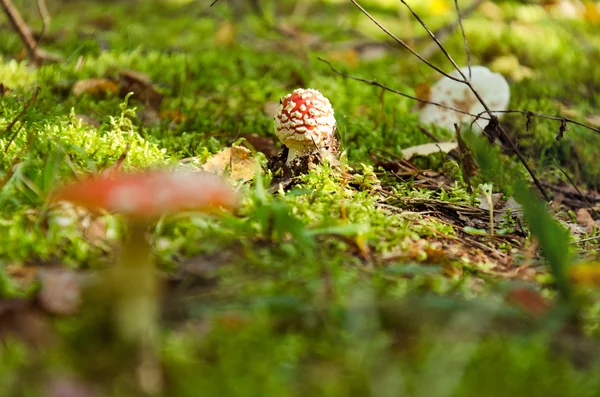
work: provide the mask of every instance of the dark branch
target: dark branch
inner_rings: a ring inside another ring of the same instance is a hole
[[[331,70],[337,74],[346,78],[364,83],[369,85],[378,87],[393,93],[421,103],[433,105],[459,113],[464,114],[476,118],[486,120],[490,120],[488,119],[465,111],[435,102],[430,101],[410,95],[394,89],[378,82],[374,80],[369,80],[349,75],[336,69],[330,62],[322,58],[318,57],[317,59],[323,62],[329,66]]]
[[[472,78],[471,63],[471,57],[469,49],[468,42],[465,31],[461,14],[460,9],[458,4],[458,0],[454,0],[459,23],[461,32],[462,33],[465,50],[467,59],[469,76],[469,82]]]

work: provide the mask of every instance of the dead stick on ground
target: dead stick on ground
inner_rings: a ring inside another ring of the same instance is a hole
[[[32,31],[22,18],[19,12],[12,2],[12,0],[0,0],[0,4],[2,7],[10,22],[21,38],[21,40],[27,48],[30,58],[34,63],[40,65],[43,61],[56,62],[60,62],[62,58],[45,52],[37,47],[37,42],[34,37]]]

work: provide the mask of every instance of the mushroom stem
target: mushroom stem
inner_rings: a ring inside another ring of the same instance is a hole
[[[158,287],[150,245],[146,235],[148,227],[148,221],[136,219],[127,222],[127,229],[118,265],[114,267],[111,280],[115,293],[115,320],[118,331],[124,340],[143,344],[152,343],[156,335],[158,311],[157,304]]]

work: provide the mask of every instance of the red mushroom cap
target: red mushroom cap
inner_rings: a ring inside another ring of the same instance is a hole
[[[280,140],[289,148],[291,157],[318,149],[332,141],[336,125],[333,109],[330,102],[319,91],[312,89],[297,89],[283,98],[275,119],[275,131]]]
[[[103,209],[112,212],[117,212],[138,218],[148,218],[158,216],[164,213],[171,213],[195,210],[206,212],[213,212],[220,209],[233,209],[237,204],[237,196],[229,184],[216,175],[202,172],[174,172],[150,171],[136,174],[122,174],[111,178],[97,177],[73,183],[57,189],[51,196],[53,201],[69,201],[93,210]]]

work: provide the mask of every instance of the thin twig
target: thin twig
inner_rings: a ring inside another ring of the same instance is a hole
[[[34,63],[39,65],[44,61],[59,62],[63,59],[58,56],[48,53],[38,48],[37,47],[37,42],[34,37],[32,31],[22,18],[19,12],[12,2],[12,0],[0,0],[0,4],[13,27],[21,37],[21,40],[27,48],[30,58]]]
[[[598,214],[596,210],[594,209],[592,205],[583,194],[579,189],[572,179],[564,169],[554,160],[555,165],[563,174],[568,180],[579,195],[581,199],[585,201],[588,206],[588,207],[596,217],[597,218],[598,218]]]
[[[512,109],[507,110],[499,111],[494,111],[495,113],[510,114],[520,114],[524,115],[528,117],[535,117],[544,119],[557,121],[564,122],[579,126],[595,132],[600,133],[600,129],[577,121],[566,117],[558,116],[550,116],[536,113],[529,111],[518,110]],[[486,111],[480,113],[480,116],[488,112],[484,112]]]
[[[328,61],[320,57],[316,58],[328,65],[333,72],[342,76],[346,78],[364,83],[369,85],[378,87],[403,97],[423,103],[432,105],[459,113],[467,115],[473,117],[477,117],[477,115],[468,112],[460,109],[455,108],[435,102],[430,101],[410,95],[394,89],[376,81],[377,80],[371,80],[365,79],[358,77],[352,76],[338,70]],[[483,117],[479,118],[486,120],[490,120]]]
[[[455,4],[456,12],[457,12],[458,20],[463,38],[464,45],[467,59],[469,76],[469,81],[472,81],[471,58],[468,43],[465,31],[461,14],[460,9],[458,4],[458,0],[454,0]]]
[[[214,6],[219,0],[214,0],[210,5],[210,7]]]
[[[358,9],[391,38],[410,52],[416,57],[424,63],[431,68],[435,70],[442,75],[452,80],[460,82],[461,80],[445,72],[427,60],[419,54],[411,47],[405,42],[396,36],[372,16],[355,0],[350,0]]]
[[[473,86],[466,76],[443,45],[416,12],[407,4],[405,0],[400,0],[409,10],[438,46],[460,75],[462,80],[442,71],[418,54],[409,46],[401,40],[397,38],[363,8],[354,0],[350,1],[383,31],[410,51],[419,59],[427,65],[452,80],[465,84],[475,96],[480,104],[484,107],[485,111],[489,116],[490,122],[495,122],[498,131],[501,133],[530,175],[534,183],[547,201],[550,201],[548,194],[533,171],[519,151],[516,145],[508,135],[502,126],[497,122],[497,118],[478,92]]]
[[[41,33],[40,31],[39,37],[35,45],[35,49],[37,49],[46,33],[51,20],[50,14],[47,5],[46,0],[37,0],[37,8],[43,23]]]

